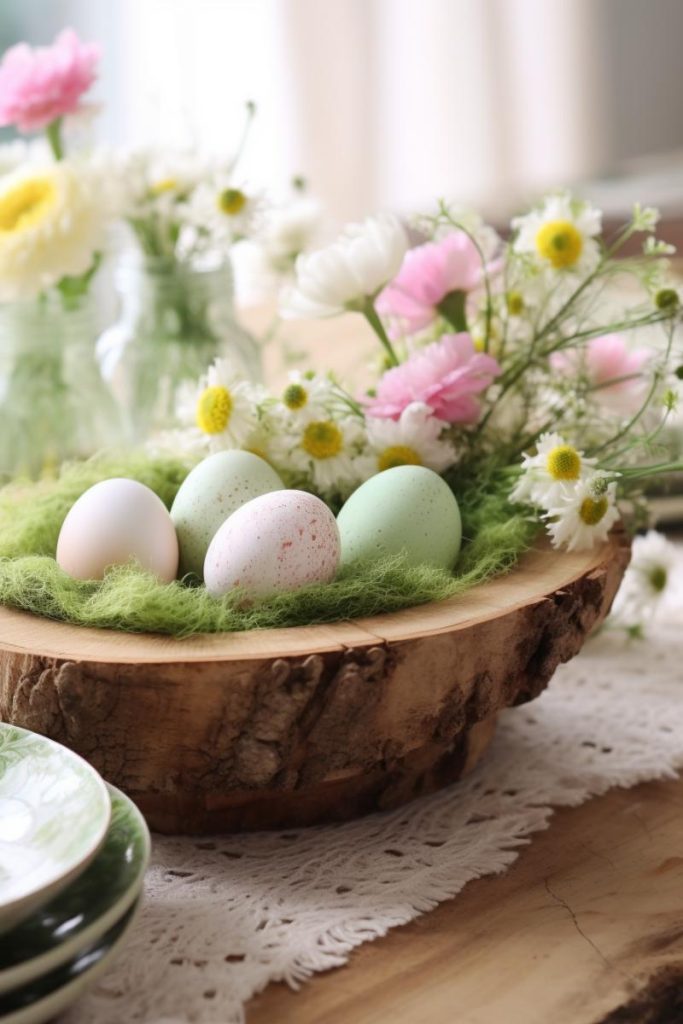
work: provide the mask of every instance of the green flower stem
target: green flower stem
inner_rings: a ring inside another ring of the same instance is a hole
[[[670,473],[679,472],[683,471],[683,462],[665,462],[646,467],[636,467],[620,471],[620,476],[624,481],[629,481]]]
[[[244,153],[249,137],[252,125],[256,112],[256,104],[252,101],[246,102],[246,115],[241,137],[228,170],[228,174],[232,175],[240,161]]]
[[[653,399],[662,382],[662,372],[655,372],[651,386],[640,408],[622,428],[612,438],[590,451],[590,455],[596,455],[608,448],[629,434],[632,428],[642,417],[650,406]],[[667,346],[664,356],[664,365],[668,364],[673,344],[674,330],[673,323],[669,329]]]
[[[61,161],[64,157],[64,149],[61,134],[62,122],[62,118],[58,117],[54,121],[50,122],[46,128],[46,135],[49,145],[56,160]]]
[[[373,299],[368,297],[361,311],[379,339],[386,352],[388,361],[391,367],[399,366],[399,361],[392,344],[380,319],[375,309],[374,303]]]
[[[466,293],[460,290],[454,290],[445,295],[441,302],[437,304],[436,308],[444,319],[458,332],[465,332],[468,328],[465,311]]]

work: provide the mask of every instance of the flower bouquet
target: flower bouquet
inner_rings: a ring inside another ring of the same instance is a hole
[[[243,139],[232,158],[203,158],[188,147],[126,152],[85,151],[73,144],[73,127],[87,115],[86,95],[96,77],[101,48],[81,42],[72,30],[64,30],[49,47],[32,48],[23,43],[8,50],[0,64],[0,126],[11,126],[24,135],[43,133],[44,139],[0,145],[0,480],[19,474],[35,477],[54,471],[65,458],[87,456],[106,446],[143,441],[151,432],[172,425],[179,390],[217,357],[226,353],[244,377],[261,379],[259,344],[238,325],[234,314],[232,256],[243,252],[262,282],[279,283],[290,273],[294,258],[307,246],[320,216],[315,203],[302,194],[303,182],[280,204],[241,183],[236,174],[255,108],[249,103]],[[117,260],[116,276],[120,285],[121,317],[101,338],[96,276],[116,234],[121,238],[126,230],[130,241]],[[118,399],[118,410],[101,378],[99,362]]]

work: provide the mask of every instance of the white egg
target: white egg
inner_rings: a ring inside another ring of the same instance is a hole
[[[56,560],[62,569],[72,577],[83,580],[101,580],[107,567],[137,562],[144,569],[158,577],[161,582],[169,582],[176,578],[178,563],[178,544],[174,526],[167,510],[160,498],[148,487],[136,481],[123,478],[115,478],[100,482],[89,489],[76,501],[64,520],[57,544]]]
[[[336,574],[340,557],[339,531],[332,512],[320,499],[303,491],[293,490],[280,490],[260,496],[248,502],[230,516],[216,533],[209,547],[204,566],[204,577],[208,593],[218,597],[237,587],[253,596],[266,596],[295,589],[313,583],[330,582]]]

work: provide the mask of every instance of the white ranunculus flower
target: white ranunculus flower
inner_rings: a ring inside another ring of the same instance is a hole
[[[34,299],[42,291],[54,285],[63,277],[83,275],[92,265],[95,254],[103,245],[105,228],[113,212],[108,191],[102,189],[102,181],[88,165],[65,161],[41,166],[28,166],[0,178],[0,302]]]
[[[308,254],[301,254],[296,261],[296,286],[284,291],[281,301],[281,316],[290,319],[315,319],[337,315],[348,309],[360,308],[370,298],[375,296],[398,271],[408,246],[407,236],[399,220],[391,214],[368,219],[362,224],[349,225],[337,241],[325,248]]]

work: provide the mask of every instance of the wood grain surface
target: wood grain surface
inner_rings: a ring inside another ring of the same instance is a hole
[[[282,985],[273,985],[248,1005],[247,1024],[576,1024],[683,1024],[683,780],[644,784],[627,791],[615,790],[576,809],[558,811],[546,832],[537,834],[506,874],[471,882],[457,898],[353,953],[349,965],[312,979],[296,994]]]

